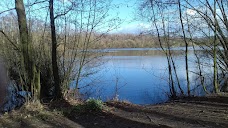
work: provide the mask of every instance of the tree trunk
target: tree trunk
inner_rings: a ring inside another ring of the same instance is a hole
[[[25,10],[23,0],[15,0],[15,8],[17,13],[19,29],[20,39],[20,49],[22,53],[21,54],[21,66],[23,77],[25,84],[26,85],[24,85],[27,91],[33,92],[33,82],[33,75],[32,64],[33,66],[31,59],[31,45],[29,40],[29,36],[28,32],[27,23]]]
[[[22,54],[22,58],[21,62],[22,66],[21,65],[22,69],[24,66],[25,75],[27,78],[26,84],[31,83],[32,74],[30,73],[32,73],[30,60],[29,53],[29,41],[27,24],[25,10],[23,0],[15,0],[15,6],[17,14],[18,20],[19,30],[20,36],[21,50]],[[30,89],[29,91],[31,91]]]
[[[3,60],[0,58],[0,108],[1,108],[5,101],[5,100],[7,93],[7,85],[8,87],[7,83],[8,84],[7,80],[8,82],[7,73],[5,69]]]
[[[182,14],[181,3],[180,2],[182,1],[178,0],[179,15],[180,20],[181,24],[181,27],[182,31],[185,44],[185,59],[186,73],[187,87],[187,92],[189,97],[191,95],[190,88],[189,72],[188,65],[188,43],[186,39],[186,36],[184,28],[183,20],[182,17],[183,19]]]
[[[21,64],[22,72],[24,75],[25,85],[28,91],[32,92],[32,94],[33,96],[38,94],[39,96],[40,89],[40,75],[37,75],[36,66],[33,60],[32,59],[32,54],[33,56],[31,41],[28,32],[26,16],[23,0],[15,0],[15,6],[18,18],[19,31],[20,35],[20,42],[21,46],[20,48],[22,53],[22,57]],[[38,98],[35,100],[39,100],[39,97]]]
[[[216,1],[214,0],[214,13],[213,11],[214,15],[213,13],[215,25],[213,26],[215,27],[214,32],[214,40],[213,45],[214,43],[213,52],[213,56],[214,70],[213,69],[214,73],[213,76],[214,86],[214,90],[216,94],[217,92],[218,94],[219,90],[217,79],[217,50],[216,52],[217,42],[216,44],[217,40],[217,29],[218,25],[217,27],[216,14]]]
[[[49,1],[50,17],[51,32],[52,46],[52,67],[54,79],[55,89],[55,98],[58,99],[62,98],[62,94],[60,84],[60,80],[58,67],[57,58],[57,41],[56,37],[55,22],[54,11],[53,4],[53,0],[51,0]]]

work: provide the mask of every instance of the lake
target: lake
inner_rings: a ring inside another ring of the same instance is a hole
[[[165,54],[160,49],[152,48],[124,48],[122,49],[108,49],[104,50],[104,56],[100,59],[101,65],[96,68],[98,72],[85,78],[81,79],[80,84],[80,91],[86,98],[90,97],[99,98],[104,101],[112,99],[117,96],[119,100],[124,100],[129,101],[136,104],[155,104],[164,102],[168,100],[169,90],[168,77],[167,62]],[[174,57],[175,63],[181,86],[186,92],[186,78],[184,54],[184,48],[174,48],[172,50]],[[191,83],[192,94],[197,95],[203,95],[203,91],[200,89],[193,89],[199,86],[199,79],[195,74],[198,70],[195,61],[196,60],[193,52],[190,47],[189,58],[189,68],[190,72],[189,75]],[[203,68],[208,74],[212,74],[212,70],[208,70],[208,66]],[[211,60],[206,60],[210,63],[211,63]],[[211,81],[206,81],[209,83]]]

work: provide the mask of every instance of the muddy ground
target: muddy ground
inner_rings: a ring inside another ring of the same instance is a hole
[[[222,96],[210,96],[212,97],[190,98],[172,101],[166,103],[155,105],[137,105],[129,103],[123,102],[107,102],[104,107],[102,111],[92,112],[85,112],[75,111],[75,106],[70,104],[66,102],[51,107],[48,105],[44,105],[40,108],[36,106],[23,107],[18,110],[5,114],[0,117],[0,127],[22,127],[20,128],[29,127],[35,128],[38,127],[42,127],[77,128],[155,128],[159,127],[170,128],[168,127],[177,128],[199,128],[203,127],[212,128],[228,128],[228,97]]]

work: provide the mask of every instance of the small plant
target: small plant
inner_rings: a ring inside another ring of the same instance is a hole
[[[93,112],[97,112],[102,111],[104,104],[102,100],[90,98],[91,99],[89,99],[83,104],[76,105],[73,110],[79,113]]]
[[[101,111],[103,108],[103,101],[99,99],[95,99],[91,98],[87,100],[85,104],[86,109],[90,111]]]

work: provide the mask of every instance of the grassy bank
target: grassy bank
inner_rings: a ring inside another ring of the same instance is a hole
[[[133,128],[152,127],[220,127],[228,127],[228,96],[210,96],[208,97],[201,97],[189,98],[173,101],[167,103],[155,105],[137,105],[125,102],[115,102],[113,101],[102,104],[102,109],[94,109],[91,107],[91,103],[85,102],[87,103],[77,102],[73,103],[72,101],[68,102],[64,101],[43,105],[35,103],[26,104],[21,108],[10,113],[6,113],[0,117],[0,127],[56,127],[93,128],[107,127],[112,128],[125,128],[129,127]],[[94,103],[99,105],[100,103]]]

